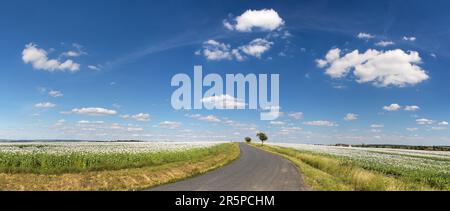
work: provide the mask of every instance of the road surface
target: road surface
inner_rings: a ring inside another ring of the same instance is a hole
[[[309,190],[307,186],[302,182],[301,176],[296,167],[288,161],[278,156],[272,154],[252,147],[245,144],[240,144],[241,152],[240,158],[228,165],[224,167],[197,177],[174,183],[160,186],[151,189],[148,191],[296,191]]]

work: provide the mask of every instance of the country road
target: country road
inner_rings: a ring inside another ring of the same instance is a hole
[[[300,174],[295,166],[288,161],[278,156],[272,154],[252,147],[244,143],[240,144],[241,152],[240,158],[228,165],[224,167],[197,177],[174,183],[160,186],[151,189],[148,191],[296,191],[309,190],[307,186],[302,182]]]

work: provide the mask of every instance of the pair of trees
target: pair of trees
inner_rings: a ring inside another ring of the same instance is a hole
[[[268,140],[268,136],[264,133],[260,132],[261,133],[257,133],[257,137],[259,138],[262,143],[263,146],[264,142]],[[247,143],[251,143],[252,139],[250,137],[246,137],[245,140]]]

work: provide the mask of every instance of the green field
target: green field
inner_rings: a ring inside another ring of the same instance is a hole
[[[140,190],[194,176],[223,166],[238,158],[240,152],[238,143],[227,143],[204,147],[184,150],[141,153],[96,153],[92,152],[60,154],[44,153],[0,153],[0,190],[38,190],[51,191],[60,190],[64,191],[98,190]]]

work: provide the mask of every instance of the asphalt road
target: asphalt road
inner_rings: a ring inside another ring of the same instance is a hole
[[[296,167],[288,161],[278,156],[272,154],[252,147],[245,144],[240,144],[241,152],[240,158],[225,167],[212,171],[203,175],[182,181],[153,188],[148,191],[296,191],[309,190],[307,186],[302,182],[301,176]]]

